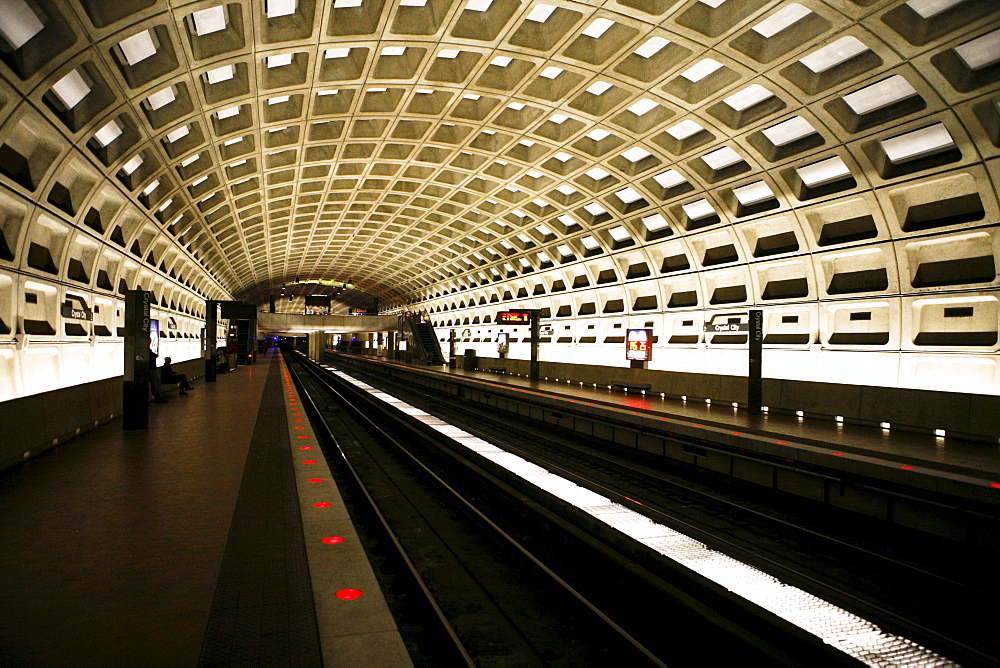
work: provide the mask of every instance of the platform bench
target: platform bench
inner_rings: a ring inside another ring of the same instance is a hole
[[[618,389],[623,389],[627,391],[631,389],[636,390],[650,390],[652,386],[650,383],[640,383],[628,381],[615,381],[611,383],[613,388]]]

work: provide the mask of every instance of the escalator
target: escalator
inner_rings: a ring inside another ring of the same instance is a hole
[[[411,361],[431,365],[442,365],[446,363],[441,347],[433,328],[428,319],[418,314],[411,314],[403,319],[403,330],[411,355]]]
[[[237,320],[232,323],[232,329],[235,329],[235,338],[237,346],[236,355],[236,364],[241,365],[246,365],[254,363],[256,336],[255,338],[256,325],[255,321],[247,320]]]

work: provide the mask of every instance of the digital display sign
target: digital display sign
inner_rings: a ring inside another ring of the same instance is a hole
[[[504,311],[497,314],[497,323],[502,324],[530,324],[531,318],[531,311]]]
[[[626,336],[626,359],[633,361],[649,361],[651,357],[653,338],[653,329],[628,329]]]

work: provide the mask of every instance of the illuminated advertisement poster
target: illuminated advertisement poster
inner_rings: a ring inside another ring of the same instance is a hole
[[[652,329],[628,329],[626,336],[626,359],[633,361],[649,361],[651,357],[653,334]]]
[[[155,355],[159,355],[159,321],[151,319],[149,323],[150,349],[151,353]]]

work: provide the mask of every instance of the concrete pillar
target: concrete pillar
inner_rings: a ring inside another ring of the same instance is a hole
[[[762,353],[763,331],[763,310],[750,310],[749,361],[748,386],[748,408],[751,415],[761,415],[762,411]]]
[[[203,338],[203,348],[202,352],[205,365],[205,374],[204,378],[206,382],[216,382],[217,376],[217,369],[214,361],[217,342],[217,320],[218,302],[214,300],[206,300],[205,305],[205,334]]]
[[[151,374],[158,373],[158,369],[150,369],[150,317],[151,291],[129,290],[125,294],[125,347],[123,397],[123,430],[142,430],[148,427],[149,380]]]
[[[317,331],[311,332],[307,335],[308,347],[308,357],[315,361],[321,361],[322,357],[325,334],[321,329]]]

